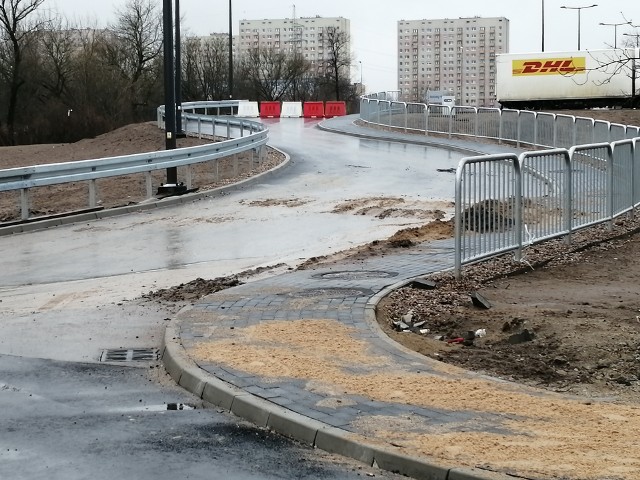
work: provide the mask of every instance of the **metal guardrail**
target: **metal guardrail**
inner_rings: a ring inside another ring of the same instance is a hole
[[[457,168],[455,184],[455,276],[461,277],[462,266],[503,252],[514,251],[516,260],[521,260],[525,246],[551,238],[563,237],[570,243],[572,232],[583,227],[609,221],[640,206],[640,127],[622,125],[589,118],[549,113],[490,108],[454,107],[388,101],[383,93],[361,98],[361,118],[368,122],[408,130],[476,138],[485,138],[512,143],[519,148],[525,146],[546,148],[519,154],[498,154],[463,158]]]
[[[426,134],[443,134],[449,137],[455,136],[492,139],[501,142],[512,142],[517,148],[534,147],[559,148],[568,148],[575,145],[615,141],[634,138],[640,136],[640,127],[622,125],[583,117],[549,113],[507,109],[459,106],[450,107],[443,105],[399,102],[388,98],[394,96],[380,93],[361,97],[360,118],[369,123],[401,129],[406,132],[417,131]]]
[[[193,130],[201,138],[206,130],[208,135],[224,134],[229,140],[199,146],[154,152],[62,163],[39,165],[0,170],[0,193],[19,189],[21,216],[23,220],[29,219],[29,190],[36,187],[74,182],[89,181],[89,197],[88,204],[90,208],[96,206],[96,180],[104,178],[140,173],[144,173],[146,177],[147,198],[152,196],[151,172],[172,167],[184,167],[194,164],[213,161],[239,153],[264,147],[268,140],[268,128],[261,123],[230,117],[216,117],[208,115],[212,111],[233,113],[237,111],[238,101],[225,102],[195,102],[183,104],[182,113],[183,126],[188,131]],[[158,111],[158,126],[163,129],[163,106]],[[186,176],[188,189],[192,180],[189,169]]]

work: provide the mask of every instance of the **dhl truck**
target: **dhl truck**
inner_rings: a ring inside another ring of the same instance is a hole
[[[503,108],[526,109],[570,109],[625,106],[630,104],[635,83],[635,64],[639,61],[637,48],[624,49],[594,50],[567,52],[524,53],[518,54],[498,54],[496,61],[496,98]]]

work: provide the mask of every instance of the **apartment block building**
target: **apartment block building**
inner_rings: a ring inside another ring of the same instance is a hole
[[[317,70],[321,70],[325,65],[330,53],[327,33],[329,29],[346,33],[346,39],[350,38],[350,21],[342,17],[323,17],[318,16],[297,18],[250,20],[241,20],[236,43],[238,54],[242,55],[252,49],[259,48],[274,49],[281,52],[301,55],[313,65]],[[350,45],[346,46],[345,52],[350,52]]]
[[[446,95],[455,95],[457,105],[482,106],[497,106],[495,94],[496,54],[509,52],[509,19],[502,17],[472,17],[470,18],[446,19],[400,20],[397,25],[398,71],[398,88],[401,100],[409,102],[424,102],[428,91],[439,91]]]

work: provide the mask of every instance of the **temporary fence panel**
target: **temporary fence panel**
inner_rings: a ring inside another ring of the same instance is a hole
[[[574,145],[574,140],[578,127],[575,117],[570,115],[556,114],[554,120],[554,143],[550,146],[557,148],[568,148]]]
[[[611,192],[612,214],[617,215],[626,212],[633,208],[634,204],[633,187],[634,189],[633,180],[634,145],[632,140],[625,140],[612,143],[612,167]]]
[[[553,147],[555,146],[555,114],[539,112],[536,116],[536,136],[535,143],[540,146]]]
[[[569,151],[565,149],[552,149],[525,153],[520,156],[520,163],[522,175],[522,217],[523,241],[525,245],[571,231],[570,180],[570,162]]]
[[[447,106],[444,105],[428,104],[428,131],[432,132],[449,133],[450,131],[451,109]]]
[[[609,133],[609,142],[613,142],[626,139],[626,126],[619,124],[611,123]]]
[[[455,269],[458,276],[462,264],[500,252],[515,249],[521,245],[521,230],[515,227],[520,224],[521,210],[520,200],[521,176],[518,157],[514,154],[502,154],[463,158],[456,171],[455,200]]]
[[[590,142],[583,143],[577,142],[573,145],[583,145],[587,143],[596,143],[609,142],[610,134],[610,122],[606,121],[599,120],[595,120],[593,124],[593,136]]]
[[[520,111],[519,122],[519,132],[518,139],[520,144],[524,143],[531,145],[535,145],[536,139],[536,112],[526,111]]]
[[[451,111],[451,123],[452,129],[451,133],[460,135],[475,136],[477,135],[477,109],[474,107],[470,107],[454,106]]]
[[[501,113],[499,108],[477,108],[477,135],[481,137],[496,139],[500,138],[500,119]]]
[[[632,139],[640,136],[640,127],[636,126],[627,126],[626,129],[626,138],[628,139]]]
[[[503,109],[501,117],[501,129],[502,133],[501,135],[502,139],[509,141],[517,142],[518,140],[519,111],[511,109]]]
[[[406,129],[407,125],[407,107],[406,103],[402,102],[391,102],[390,107],[390,112],[389,121],[387,125],[404,129]]]
[[[408,103],[407,106],[407,129],[411,130],[420,131],[426,131],[426,105],[418,103]]]
[[[569,150],[571,159],[572,195],[573,221],[574,227],[581,227],[603,221],[610,217],[609,197],[608,193],[612,177],[610,173],[611,161],[611,144],[600,143],[591,145],[575,146]]]

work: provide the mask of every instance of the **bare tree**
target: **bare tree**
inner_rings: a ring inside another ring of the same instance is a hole
[[[154,78],[150,78],[157,67],[157,62],[161,57],[163,36],[162,31],[162,12],[159,7],[159,3],[152,0],[129,0],[122,9],[116,12],[117,20],[109,29],[112,37],[104,44],[105,48],[103,54],[108,64],[119,71],[122,76],[128,83],[129,97],[132,109],[139,105],[146,105],[150,93],[148,89],[150,83],[154,84]]]
[[[253,91],[253,96],[259,100],[275,101],[280,100],[291,94],[291,90],[296,81],[302,78],[309,69],[309,64],[299,55],[291,56],[273,49],[252,49],[242,61],[242,75]]]
[[[34,41],[33,33],[40,28],[41,22],[31,20],[32,15],[45,0],[0,0],[0,40],[2,44],[0,48],[0,74],[8,85],[6,119],[8,134],[8,143],[15,144],[16,133],[15,128],[16,113],[19,102],[19,93],[25,81],[22,69],[24,60],[24,53],[30,42]]]
[[[186,100],[221,100],[229,97],[228,88],[228,81],[229,69],[227,51],[228,40],[221,36],[204,39],[193,37],[189,38],[183,44],[183,89]]]
[[[345,95],[347,90],[351,83],[349,76],[352,60],[352,56],[350,50],[350,37],[346,32],[336,27],[327,27],[325,35],[326,47],[328,51],[328,55],[326,69],[326,76],[333,89],[335,96],[335,100],[341,100]]]

